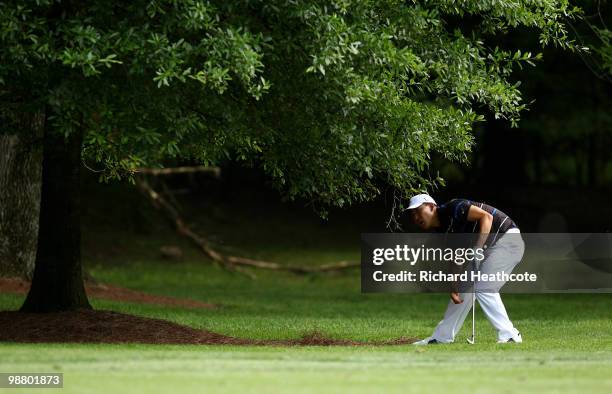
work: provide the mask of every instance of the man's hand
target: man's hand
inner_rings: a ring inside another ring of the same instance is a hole
[[[463,301],[460,297],[458,292],[452,292],[451,291],[450,296],[454,304],[459,304],[463,303]]]

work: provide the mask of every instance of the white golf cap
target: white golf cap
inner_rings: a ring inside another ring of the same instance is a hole
[[[409,202],[409,206],[405,209],[407,210],[414,209],[420,206],[424,203],[431,203],[435,205],[437,205],[435,201],[432,197],[427,194],[419,194],[412,197],[411,198]]]

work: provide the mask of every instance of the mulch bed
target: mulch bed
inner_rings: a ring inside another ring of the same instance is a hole
[[[403,345],[412,343],[417,339],[405,337],[384,341],[373,341],[363,342],[344,339],[329,338],[317,331],[306,333],[299,339],[275,340],[258,340],[238,338],[200,329],[190,327],[164,320],[144,317],[103,310],[80,309],[73,311],[46,313],[26,313],[15,311],[0,311],[0,342],[35,343],[114,343],[234,345],[291,346],[328,346]],[[192,308],[210,308],[214,305],[194,301],[151,295],[119,287],[96,284],[90,284],[85,286],[89,296],[129,302],[140,302]],[[12,278],[0,278],[0,292],[26,294],[29,288],[29,283],[20,279]]]
[[[278,340],[257,340],[232,337],[205,330],[184,326],[164,320],[137,316],[104,310],[81,309],[73,311],[46,313],[26,313],[15,311],[0,311],[0,342],[37,343],[131,343],[154,344],[195,344],[224,345],[260,345],[283,346],[328,346],[401,345],[413,343],[415,338],[399,338],[395,340],[362,342],[345,339],[328,338],[317,332],[308,333],[298,339]]]
[[[96,298],[125,302],[129,302],[180,307],[194,309],[205,308],[209,309],[215,307],[215,305],[194,300],[155,295],[145,293],[121,287],[98,283],[93,283],[85,282],[86,293],[90,296]],[[12,278],[0,277],[0,293],[27,294],[31,283],[19,278]]]

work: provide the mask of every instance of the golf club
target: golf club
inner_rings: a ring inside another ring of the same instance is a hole
[[[467,338],[467,342],[472,345],[475,344],[475,308],[476,304],[475,289],[475,282],[473,283],[472,294],[472,328],[471,337]],[[478,263],[475,259],[474,263],[474,267],[475,271],[478,271]]]
[[[472,330],[471,337],[468,337],[467,340],[468,343],[473,345],[475,342],[475,304],[476,300],[475,295],[475,289],[472,293]]]

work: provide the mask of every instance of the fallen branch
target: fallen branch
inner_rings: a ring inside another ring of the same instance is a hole
[[[184,167],[162,168],[137,168],[134,172],[138,174],[145,174],[157,176],[162,175],[187,174],[185,173],[212,173],[216,177],[220,176],[220,167],[194,166],[192,167]]]
[[[344,261],[312,267],[308,266],[290,266],[272,262],[222,254],[213,248],[208,240],[195,232],[187,225],[180,215],[177,209],[159,193],[154,190],[142,177],[136,177],[136,184],[138,188],[152,204],[157,210],[162,210],[175,226],[178,233],[189,239],[200,248],[201,251],[216,263],[221,265],[225,268],[239,271],[246,274],[251,277],[255,277],[250,273],[240,268],[242,267],[248,267],[281,271],[286,271],[300,274],[335,271],[357,267],[359,264],[354,262]]]
[[[337,263],[326,264],[312,267],[308,266],[287,266],[272,262],[255,260],[247,258],[232,256],[226,256],[227,261],[233,264],[273,270],[283,270],[303,274],[308,273],[332,271],[356,267],[360,264],[347,261],[341,261]]]

